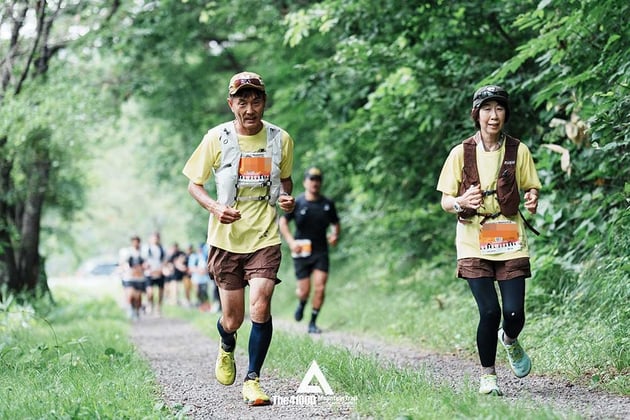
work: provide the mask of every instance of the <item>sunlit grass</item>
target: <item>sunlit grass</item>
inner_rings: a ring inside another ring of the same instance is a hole
[[[157,386],[147,363],[142,360],[128,341],[127,334],[129,325],[120,309],[112,299],[76,301],[68,299],[61,292],[57,295],[58,305],[50,308],[46,315],[38,315],[28,308],[12,303],[3,306],[0,313],[0,418],[12,419],[47,418],[148,418],[172,418],[160,400]]]
[[[327,291],[326,301],[317,321],[320,327],[329,331],[344,331],[438,352],[457,353],[461,357],[477,360],[475,333],[478,318],[476,306],[466,283],[453,277],[453,267],[421,267],[404,275],[382,278],[383,273],[379,273],[357,262],[342,263],[333,261]],[[630,394],[629,355],[628,346],[630,342],[625,331],[626,322],[606,318],[605,314],[594,316],[594,311],[577,311],[567,304],[552,314],[534,305],[535,310],[528,310],[526,324],[520,339],[532,358],[534,374],[559,374],[574,382],[596,387],[624,395]],[[290,259],[284,258],[280,276],[284,280],[276,288],[272,306],[274,318],[291,321],[297,301],[295,297],[295,282]],[[216,338],[215,317],[209,322],[205,316],[204,329],[212,337]],[[537,279],[528,279],[528,299],[533,299],[530,295],[535,289]],[[503,352],[498,351],[497,362],[501,364],[507,363]],[[249,326],[245,322],[241,336],[246,337]],[[614,286],[621,290],[623,281]],[[273,348],[278,344],[275,333]],[[306,319],[310,315],[307,305]]]
[[[107,298],[96,297],[105,290],[97,287],[71,293],[56,291],[57,305],[34,310],[8,301],[0,310],[0,418],[169,418],[183,416],[184,412],[171,414],[160,398],[154,375],[127,339],[129,325],[117,301],[121,290],[119,284],[108,284]],[[323,330],[361,334],[386,341],[392,345],[411,345],[440,352],[456,352],[462,357],[476,358],[474,335],[477,319],[476,308],[465,283],[452,278],[452,272],[436,267],[421,267],[403,274],[387,277],[359,264],[333,262],[326,303],[318,321]],[[421,369],[395,367],[390,361],[366,354],[357,355],[344,348],[328,346],[306,334],[294,334],[277,329],[265,366],[266,370],[299,383],[314,359],[337,395],[356,398],[353,410],[364,417],[387,418],[570,418],[569,414],[538,406],[527,399],[487,398],[477,394],[475,372],[470,372],[469,381],[454,389],[425,375]],[[539,304],[530,312],[521,340],[534,361],[533,374],[560,374],[572,381],[628,395],[628,339],[624,328],[627,318],[621,311],[605,317],[612,309],[609,305],[593,305],[593,311],[577,311],[567,305],[546,313]],[[289,260],[284,260],[281,279],[273,300],[273,313],[276,320],[291,320],[295,306],[295,285]],[[216,321],[219,315],[166,306],[166,314],[190,320],[205,334],[217,340]],[[246,321],[240,331],[237,351],[246,355],[250,324]],[[498,363],[505,363],[504,354],[498,352]],[[597,293],[587,291],[590,299],[598,299]],[[627,293],[622,285],[615,285],[619,293]]]
[[[453,266],[440,266],[417,267],[405,274],[383,276],[358,261],[332,261],[326,301],[317,321],[323,329],[349,331],[416,346],[424,349],[458,354],[476,360],[475,332],[478,318],[476,305],[465,281],[454,278]],[[553,309],[553,314],[534,305],[535,310],[526,309],[527,321],[521,337],[524,345],[533,360],[533,373],[560,374],[575,382],[598,387],[623,395],[630,395],[630,340],[627,335],[628,314],[623,315],[623,305],[618,306],[616,316],[606,302],[628,294],[628,279],[615,279],[600,271],[592,274],[588,280],[600,285],[590,293],[592,309],[586,309],[589,303],[572,302]],[[284,259],[282,270],[283,282],[277,288],[273,303],[275,316],[291,319],[297,301],[294,295],[295,283],[290,260]],[[536,278],[529,279],[525,306],[536,287]],[[498,363],[506,363],[503,352],[498,352]],[[611,287],[604,285],[612,281]]]
[[[549,408],[540,406],[526,400],[517,402],[502,398],[489,398],[476,393],[477,381],[463,383],[460,389],[456,390],[425,375],[422,369],[415,370],[396,367],[392,362],[369,355],[357,355],[344,348],[326,345],[305,333],[299,334],[275,331],[273,343],[265,363],[265,371],[273,371],[275,375],[291,379],[298,385],[306,373],[312,362],[316,361],[322,373],[334,392],[336,398],[345,398],[345,404],[350,404],[355,414],[369,418],[397,419],[402,418],[425,419],[448,418],[512,419],[531,418],[544,419],[573,418],[570,413],[556,413]],[[170,309],[182,316],[186,316],[207,335],[216,340],[217,334],[214,324],[218,316]],[[239,339],[237,351],[246,355],[247,339]],[[246,321],[239,332],[240,337],[248,337],[250,326]],[[326,398],[317,404],[326,404]]]

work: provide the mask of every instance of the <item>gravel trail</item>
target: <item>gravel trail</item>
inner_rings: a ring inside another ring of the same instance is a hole
[[[352,404],[277,404],[265,407],[248,407],[241,401],[241,372],[247,361],[246,354],[237,352],[237,379],[234,385],[228,387],[218,384],[214,378],[214,364],[219,342],[208,338],[188,322],[179,319],[147,317],[134,324],[131,330],[131,338],[140,352],[150,363],[156,374],[166,404],[184,412],[192,419],[338,419],[359,418],[352,410]],[[524,400],[533,400],[535,405],[549,405],[562,412],[575,413],[586,419],[630,419],[630,398],[592,390],[584,386],[570,383],[565,379],[532,374],[521,380],[513,377],[500,362],[498,370],[501,386],[507,398],[522,404]],[[389,344],[374,338],[354,336],[344,332],[328,331],[312,338],[327,344],[344,347],[356,353],[376,354],[398,366],[424,370],[436,380],[458,389],[478,371],[475,361],[462,359],[454,355],[425,352],[415,348]],[[265,369],[262,385],[269,396],[295,396],[302,378],[288,379],[282,378],[269,369]],[[274,329],[301,334],[305,334],[303,325],[274,319]]]

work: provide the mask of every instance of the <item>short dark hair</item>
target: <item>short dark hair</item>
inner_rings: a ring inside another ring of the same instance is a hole
[[[266,92],[251,88],[242,88],[232,95],[230,95],[230,98],[248,98],[253,96],[257,99],[266,99]]]

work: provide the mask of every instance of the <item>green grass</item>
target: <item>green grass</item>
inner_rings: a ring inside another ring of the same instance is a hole
[[[462,357],[477,361],[475,333],[478,316],[475,303],[465,281],[454,278],[453,264],[418,267],[400,275],[387,274],[397,271],[377,259],[372,259],[369,268],[362,259],[348,262],[333,261],[327,291],[326,302],[317,321],[324,330],[346,331],[377,337],[440,352],[457,353]],[[527,320],[520,339],[533,360],[533,374],[560,375],[574,382],[622,395],[630,395],[630,341],[626,332],[630,319],[626,304],[630,288],[623,274],[607,265],[604,270],[593,267],[572,283],[567,281],[563,299],[547,296],[543,298],[540,283],[549,280],[541,272],[528,280],[526,302]],[[276,289],[273,299],[272,310],[274,317],[291,320],[296,303],[295,282],[290,259],[284,258],[279,277],[284,280]],[[497,363],[506,363],[504,352],[497,352]],[[211,334],[215,334],[214,325],[209,325]]]
[[[397,271],[392,268],[373,270],[384,262],[373,259],[369,267],[365,266],[365,260],[345,263],[333,260],[327,291],[326,301],[318,320],[323,329],[344,330],[367,334],[442,352],[457,352],[460,356],[477,360],[475,333],[478,316],[476,306],[465,281],[454,278],[454,263],[430,266],[416,267],[404,274],[396,275],[386,274]],[[577,281],[566,286],[573,294],[554,304],[540,305],[540,289],[537,283],[542,280],[535,276],[527,281],[526,311],[527,319],[521,340],[534,362],[533,373],[562,375],[573,381],[623,395],[630,395],[630,342],[626,330],[630,320],[627,302],[630,297],[630,286],[622,271],[609,270],[586,270]],[[296,302],[294,294],[295,282],[289,260],[284,259],[281,278],[286,279],[278,287],[274,297],[274,316],[291,319]],[[503,353],[498,351],[498,363],[506,363]]]
[[[476,393],[477,382],[476,377],[464,385],[462,390],[456,391],[445,385],[431,380],[423,371],[399,368],[389,362],[367,355],[357,355],[344,348],[325,345],[306,334],[298,334],[276,331],[265,365],[265,371],[293,380],[299,384],[313,360],[317,362],[324,376],[335,393],[334,397],[350,403],[355,413],[366,418],[393,419],[405,418],[424,419],[446,418],[511,419],[533,418],[542,419],[579,418],[566,412],[556,413],[551,409],[526,401],[515,401],[502,398],[489,398]],[[216,339],[217,333],[214,327],[218,315],[209,315],[169,307],[168,312],[189,319],[205,334]],[[247,339],[242,339],[237,342],[238,351],[245,355],[247,350]],[[246,321],[239,332],[240,337],[248,337],[250,324]]]
[[[58,306],[50,308],[44,316],[36,315],[31,308],[9,303],[0,308],[0,413],[2,419],[147,418],[173,418],[160,400],[157,386],[148,364],[136,354],[127,337],[129,325],[120,309],[112,299],[76,301],[77,297],[57,296]]]
[[[34,310],[8,302],[0,310],[0,418],[38,419],[96,418],[183,418],[183,413],[171,414],[160,398],[154,375],[128,341],[128,322],[114,300],[56,291],[57,305]],[[346,331],[442,352],[457,352],[460,356],[476,360],[475,333],[477,319],[476,308],[465,282],[453,278],[452,266],[446,264],[399,271],[375,258],[369,265],[359,259],[349,263],[333,260],[326,303],[318,321],[324,330]],[[628,324],[627,306],[619,304],[628,298],[627,280],[611,278],[607,271],[594,266],[581,275],[556,280],[565,287],[552,296],[546,296],[540,286],[540,275],[528,281],[528,320],[521,340],[534,361],[533,374],[560,375],[570,380],[625,395],[629,393],[628,340],[625,328]],[[359,396],[355,408],[357,413],[375,418],[567,418],[567,414],[536,406],[531,401],[481,397],[476,394],[476,372],[470,372],[470,381],[457,391],[428,379],[422,371],[399,368],[366,355],[357,356],[346,349],[323,345],[306,334],[292,334],[277,330],[264,368],[299,383],[311,361],[316,360],[336,395]],[[273,302],[273,318],[291,320],[295,306],[295,283],[290,260],[285,258],[281,272],[282,283],[277,287]],[[215,315],[166,306],[166,314],[189,319],[205,334],[216,339]],[[239,352],[246,353],[247,339],[238,341]],[[250,325],[246,321],[239,334],[247,338]],[[505,363],[503,353],[498,351],[498,363]]]
[[[457,392],[445,385],[433,382],[421,371],[397,368],[374,357],[365,355],[358,356],[345,349],[326,346],[306,335],[294,335],[279,333],[274,336],[273,348],[270,353],[267,364],[270,368],[290,377],[301,379],[312,360],[316,360],[328,382],[334,390],[341,390],[344,395],[359,396],[356,405],[356,413],[374,418],[393,419],[402,416],[408,416],[415,419],[432,418],[523,418],[530,416],[543,419],[561,418],[548,409],[520,407],[505,399],[480,396],[476,393],[477,382],[465,385],[463,392]]]

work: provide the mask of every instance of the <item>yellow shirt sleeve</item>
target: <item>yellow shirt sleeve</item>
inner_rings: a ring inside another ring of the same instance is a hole
[[[520,142],[517,154],[517,184],[520,190],[525,191],[534,188],[538,190],[542,188],[530,150],[523,142]]]
[[[447,158],[443,166],[438,181],[436,190],[453,196],[457,196],[462,179],[464,160],[463,144],[459,144],[452,149]],[[542,188],[531,153],[526,144],[520,142],[517,154],[517,184],[520,190],[526,191],[532,188],[540,189]]]
[[[464,156],[463,149],[463,145],[459,144],[451,150],[443,166],[438,180],[437,189],[439,191],[452,196],[457,196],[460,185],[462,181],[463,162]]]
[[[186,163],[182,172],[192,182],[199,185],[204,185],[211,177],[213,168],[218,168],[220,164],[220,157],[221,149],[219,143],[219,132],[215,129],[211,129],[206,134]]]

